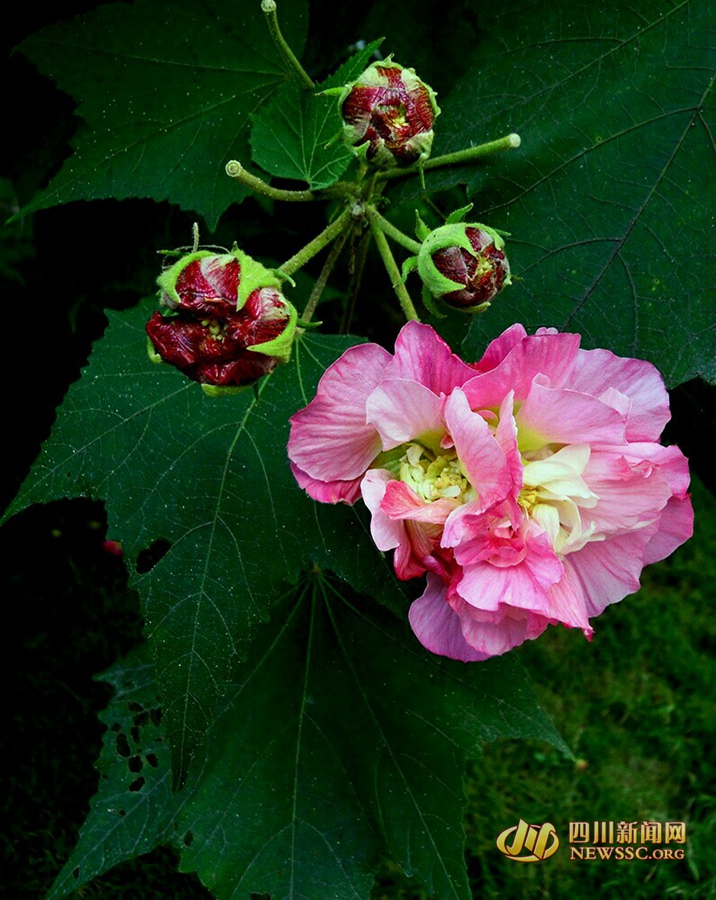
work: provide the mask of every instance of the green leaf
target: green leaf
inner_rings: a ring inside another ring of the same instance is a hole
[[[310,563],[328,566],[357,587],[400,610],[405,609],[405,591],[393,574],[391,562],[375,551],[364,514],[348,507],[320,510],[294,482],[286,454],[290,416],[312,398],[320,374],[354,339],[306,334],[295,347],[292,360],[264,381],[258,403],[250,390],[232,397],[206,398],[200,387],[169,366],[151,364],[147,358],[145,324],[149,311],[141,306],[124,314],[110,313],[110,327],[96,347],[80,381],[71,387],[52,433],[8,514],[35,503],[77,494],[106,500],[110,532],[122,541],[129,563],[159,540],[171,548],[150,571],[133,578],[143,600],[146,629],[157,666],[178,781],[182,779],[191,756],[209,726],[237,660],[244,655],[252,624],[268,619],[271,604],[285,582],[293,582]]]
[[[716,32],[712,5],[704,0],[650,0],[629,6],[619,2],[580,4],[558,0],[549,4],[525,2],[481,9],[482,39],[469,72],[442,101],[433,156],[495,139],[514,130],[522,136],[522,147],[494,157],[489,163],[427,173],[429,190],[465,182],[475,202],[473,218],[512,233],[506,247],[517,282],[498,297],[488,313],[475,319],[465,348],[473,357],[481,354],[486,341],[517,320],[530,329],[544,325],[583,333],[585,347],[604,346],[619,354],[647,358],[659,366],[671,386],[698,375],[716,380],[716,258],[710,250],[714,219],[713,197],[706,180],[716,163],[716,91]],[[415,187],[404,184],[396,195],[417,196]]]
[[[179,797],[171,792],[171,771],[168,746],[165,741],[161,724],[161,705],[158,699],[153,665],[146,657],[146,647],[142,647],[114,666],[102,677],[116,690],[109,706],[99,717],[106,727],[98,765],[100,777],[98,791],[93,798],[89,815],[80,832],[77,846],[55,881],[47,900],[59,900],[119,863],[148,852],[161,844],[169,843],[174,838],[173,819],[177,809]]]
[[[48,187],[21,212],[29,212],[76,200],[140,197],[171,201],[204,217],[212,229],[227,206],[245,197],[246,191],[232,183],[224,173],[225,162],[233,158],[249,162],[248,118],[288,77],[272,42],[258,2],[231,3],[226,0],[188,0],[180,5],[169,0],[138,0],[133,4],[108,4],[72,22],[52,26],[27,39],[19,48],[37,67],[77,101],[77,112],[88,124],[75,135],[74,152]],[[306,0],[285,0],[281,4],[281,27],[297,53],[302,48],[306,30]]]
[[[341,123],[335,97],[320,96],[320,92],[341,86],[352,81],[363,72],[381,41],[377,39],[352,57],[311,93],[293,80],[283,87],[266,107],[252,117],[254,124],[251,137],[254,161],[273,176],[306,181],[313,190],[331,185],[342,175],[355,155],[338,139]]]
[[[156,706],[148,666],[141,656],[119,664],[109,675],[119,692],[103,719],[109,727],[98,766],[104,775],[76,849],[54,886],[51,898],[59,898],[121,861],[161,843],[174,842],[181,854],[183,871],[195,871],[218,898],[247,897],[253,892],[269,892],[276,897],[367,898],[377,863],[388,855],[423,882],[427,892],[444,899],[469,897],[464,858],[464,770],[466,757],[479,754],[482,742],[504,737],[542,739],[569,753],[538,705],[515,654],[478,664],[462,664],[425,652],[402,620],[327,576],[310,577],[273,607],[272,622],[255,630],[255,639],[203,748],[195,757],[186,787],[178,795],[169,795],[168,762],[153,722]],[[128,762],[139,756],[148,782],[132,792],[130,785],[137,777]]]
[[[274,897],[366,897],[377,860],[387,854],[422,881],[429,894],[445,899],[469,897],[464,859],[464,756],[479,753],[479,742],[500,737],[537,737],[566,749],[538,708],[515,656],[474,665],[452,662],[424,651],[403,621],[363,597],[351,598],[341,586],[322,578],[277,608],[271,627],[261,628],[226,710],[211,733],[205,760],[197,761],[187,787],[190,797],[179,814],[180,833],[191,833],[191,842],[182,849],[182,870],[195,870],[218,898],[247,896],[252,892],[268,892]]]

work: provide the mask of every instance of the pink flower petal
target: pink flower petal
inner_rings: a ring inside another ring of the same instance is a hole
[[[387,470],[379,469],[372,469],[367,472],[361,483],[360,487],[363,499],[371,514],[371,534],[378,549],[384,551],[395,549],[405,538],[405,530],[401,521],[390,517],[382,510],[381,506],[388,485],[393,478]]]
[[[576,552],[564,556],[565,577],[576,593],[581,593],[585,600],[585,609],[589,618],[599,615],[608,605],[619,601],[629,594],[636,592],[640,586],[640,576],[644,563],[646,547],[657,530],[657,524],[629,533],[601,541],[591,541]]]
[[[463,469],[478,495],[480,509],[485,509],[504,499],[513,490],[513,479],[509,462],[486,422],[480,415],[471,411],[466,396],[460,389],[455,389],[448,399],[445,408],[445,420]]]
[[[408,441],[423,437],[423,443],[437,447],[444,433],[442,422],[442,409],[444,402],[428,388],[417,382],[403,379],[397,379],[382,382],[368,397],[366,405],[367,422],[379,432],[384,450],[390,450]]]
[[[660,469],[632,454],[632,445],[625,445],[615,451],[610,448],[593,450],[583,472],[583,478],[598,498],[596,506],[583,512],[583,519],[596,526],[597,533],[610,535],[629,532],[658,521],[662,512],[673,493],[664,474]]]
[[[476,611],[472,610],[460,616],[464,639],[474,650],[488,657],[501,655],[528,640],[537,638],[553,622],[541,616],[525,612],[519,617],[505,615],[495,622],[481,621],[476,617]]]
[[[507,329],[489,344],[482,358],[478,361],[472,364],[472,368],[480,373],[491,371],[499,365],[516,346],[518,346],[527,335],[525,327],[517,323]]]
[[[447,518],[458,505],[458,501],[445,498],[440,498],[428,503],[417,495],[415,491],[406,483],[396,480],[388,483],[380,505],[381,510],[392,519],[407,519],[428,524],[443,526]]]
[[[479,652],[469,645],[463,636],[460,617],[446,601],[444,584],[437,576],[430,574],[427,577],[427,586],[423,595],[412,604],[409,611],[410,624],[417,638],[429,651],[449,658],[466,662],[485,660],[491,654]]]
[[[553,390],[535,381],[526,399],[516,416],[521,450],[537,449],[547,443],[580,444],[592,444],[598,442],[620,444],[624,442],[625,419],[613,408],[586,394],[564,389]]]
[[[307,407],[297,412],[291,419],[291,433],[288,446],[289,457],[309,478],[326,482],[350,481],[362,475],[382,448],[380,438],[374,427],[366,422],[366,400],[377,385],[391,357],[387,351],[375,344],[366,344],[348,349],[322,376],[316,396]]]
[[[463,388],[473,409],[499,407],[507,392],[513,389],[516,403],[527,397],[535,377],[540,375],[546,377],[551,388],[558,389],[570,384],[570,374],[579,349],[580,336],[575,334],[544,334],[526,337],[512,347],[504,358],[497,366],[467,382]]]
[[[694,523],[694,512],[689,496],[682,499],[675,497],[671,498],[661,513],[659,524],[659,529],[646,546],[644,556],[644,563],[648,565],[666,558],[693,535]]]
[[[474,376],[474,370],[453,353],[448,346],[430,326],[411,321],[402,328],[395,345],[395,356],[385,372],[385,379],[404,379],[418,382],[437,395],[450,393],[455,388]]]
[[[631,400],[631,410],[627,421],[626,436],[629,441],[657,441],[665,425],[670,420],[669,399],[661,376],[654,366],[643,360],[619,357],[604,349],[580,350],[574,365],[569,387],[573,390],[580,391],[599,397],[613,388]]]
[[[299,485],[303,489],[314,499],[320,502],[334,504],[340,502],[344,502],[351,505],[360,497],[360,489],[361,479],[357,478],[350,481],[338,481],[326,482],[315,480],[302,471],[295,464],[291,462],[291,470]]]

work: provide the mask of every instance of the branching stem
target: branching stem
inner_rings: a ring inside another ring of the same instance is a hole
[[[347,208],[318,235],[292,257],[279,267],[278,273],[288,278],[302,267],[332,241],[340,235],[344,230],[348,230],[348,225],[352,215],[351,209]]]
[[[366,213],[371,223],[375,223],[385,234],[406,249],[413,253],[418,253],[421,248],[421,244],[406,235],[379,213],[377,209],[369,204],[366,208]]]
[[[324,265],[318,278],[315,283],[306,306],[300,318],[304,322],[310,322],[314,312],[337,260],[351,232],[348,227],[338,237],[335,241],[325,261]]]

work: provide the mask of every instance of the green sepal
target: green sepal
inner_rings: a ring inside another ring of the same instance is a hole
[[[298,315],[294,306],[290,302],[285,301],[289,309],[289,319],[282,333],[272,340],[248,347],[247,350],[261,353],[275,358],[284,363],[289,360],[293,343],[295,339],[298,320]]]
[[[316,93],[316,96],[321,97],[342,96],[346,91],[346,85],[343,85],[325,89],[325,90]]]
[[[146,344],[148,356],[151,362],[155,364],[160,364],[164,362],[164,361],[160,354],[156,350],[150,338],[148,336]]]
[[[197,260],[210,256],[218,255],[208,250],[203,250],[190,253],[183,256],[175,263],[161,273],[157,279],[157,283],[161,291],[165,294],[174,302],[178,305],[181,305],[181,299],[176,290],[176,283],[182,271],[190,264]],[[229,256],[232,254],[225,254]]]
[[[470,314],[478,314],[486,311],[491,305],[491,301],[486,301],[473,307],[465,307],[467,308],[460,307],[458,311]],[[503,289],[509,282],[506,280],[503,285]],[[458,307],[450,307],[456,309]]]
[[[241,393],[252,387],[252,385],[234,386],[226,386],[206,384],[201,383],[201,387],[205,395],[212,397],[226,396]]]
[[[235,243],[232,248],[231,254],[238,259],[241,267],[236,311],[243,307],[251,294],[255,290],[267,287],[281,288],[281,281],[274,271],[270,270],[241,250]]]
[[[421,242],[425,240],[430,234],[431,230],[423,221],[420,216],[418,211],[416,209],[416,222],[415,231],[416,235]]]
[[[316,329],[323,325],[323,321],[317,321],[307,322],[299,318],[298,318],[296,322],[297,328],[305,329]]]
[[[401,275],[403,283],[405,283],[409,274],[413,271],[417,269],[418,263],[418,259],[417,255],[406,258],[401,269]]]
[[[295,280],[289,275],[283,272],[279,267],[275,269],[271,270],[276,277],[281,281],[288,281],[291,286],[295,288],[296,284]]]
[[[433,315],[438,318],[443,319],[447,317],[445,313],[441,312],[437,305],[434,302],[433,297],[429,289],[426,285],[423,285],[422,292],[422,301],[427,310]]]
[[[472,202],[466,206],[461,208],[460,208],[449,214],[446,220],[446,224],[454,224],[463,221],[465,215],[471,211],[474,205]]]

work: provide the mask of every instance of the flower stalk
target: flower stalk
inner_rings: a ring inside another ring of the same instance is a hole
[[[283,36],[278,23],[277,12],[277,5],[275,0],[262,0],[261,8],[266,18],[267,25],[272,38],[281,56],[288,67],[299,79],[308,90],[312,90],[315,86],[313,81],[303,68]]]
[[[496,140],[426,160],[424,163],[404,169],[396,168],[380,173],[379,178],[383,180],[397,178],[416,174],[444,166],[468,164],[497,153],[510,149],[517,149],[521,144],[521,137],[515,133],[511,133]]]
[[[375,242],[391,281],[392,286],[397,296],[406,319],[419,321],[419,317],[402,278],[401,274],[391,250],[384,232],[374,217],[368,212],[370,226]]]
[[[254,192],[275,200],[291,202],[304,202],[319,199],[315,192],[308,190],[290,190],[273,187],[258,177],[248,172],[238,160],[230,160],[225,167],[226,174],[244,185]]]

